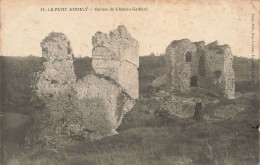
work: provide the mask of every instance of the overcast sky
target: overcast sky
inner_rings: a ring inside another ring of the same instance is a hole
[[[88,1],[73,1],[73,4],[61,0],[54,2],[46,0],[41,2],[36,0],[25,0],[21,1],[7,0],[2,0],[1,9],[2,30],[1,33],[1,55],[8,56],[26,56],[30,55],[41,56],[40,42],[51,32],[61,32],[65,34],[71,42],[72,48],[75,56],[91,56],[92,50],[91,37],[98,31],[108,33],[119,25],[125,25],[132,37],[138,40],[140,45],[140,55],[147,55],[153,52],[156,54],[164,53],[166,48],[172,41],[187,38],[194,42],[203,40],[208,43],[218,40],[220,44],[228,44],[232,49],[233,54],[237,56],[242,56],[251,58],[251,54],[252,41],[251,37],[252,33],[252,14],[254,14],[256,30],[258,27],[258,18],[253,5],[246,1],[226,1],[219,1],[214,4],[207,3],[208,1],[184,1],[179,2],[175,1],[166,2],[168,1],[134,2],[108,1],[108,3],[99,3]],[[44,12],[40,11],[41,7],[49,8],[64,7],[87,7],[95,10],[84,12],[68,12]],[[94,7],[115,7],[139,7],[148,8],[148,11],[139,12],[133,11],[96,12]],[[255,52],[258,52],[258,30],[255,31]]]

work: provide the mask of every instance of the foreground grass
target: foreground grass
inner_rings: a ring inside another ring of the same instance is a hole
[[[48,153],[39,155],[29,158],[21,152],[16,152],[23,149],[20,146],[8,147],[9,151],[6,160],[6,164],[23,165],[38,164],[40,165],[51,164],[70,164],[83,165],[87,164],[110,165],[162,165],[189,165],[207,165],[211,164],[216,165],[234,165],[247,164],[251,165],[258,164],[259,152],[259,133],[257,129],[251,128],[257,125],[258,121],[258,112],[255,98],[250,98],[243,98],[233,101],[232,104],[237,104],[244,107],[244,111],[239,112],[234,118],[229,118],[218,121],[197,123],[190,118],[186,119],[180,119],[166,114],[159,115],[155,115],[146,111],[149,105],[143,104],[143,100],[139,100],[133,110],[125,116],[122,124],[118,129],[119,134],[101,139],[103,140],[88,142],[83,142],[77,145],[60,148],[56,151],[52,153]]]
[[[100,164],[105,165],[109,164],[113,165],[134,164],[138,165],[159,164],[163,164],[167,165],[174,164],[217,164],[221,165],[228,164],[232,164],[236,165],[243,164],[257,164],[258,159],[257,154],[257,148],[254,137],[236,136],[231,133],[227,136],[226,130],[221,130],[217,128],[217,133],[205,133],[208,131],[202,131],[189,136],[190,132],[197,132],[194,127],[199,126],[195,124],[193,127],[188,128],[184,128],[183,134],[181,129],[176,131],[176,133],[171,132],[173,128],[166,127],[131,129],[125,131],[121,134],[106,138],[100,141],[92,142],[88,142],[58,150],[52,158],[48,156],[37,156],[32,159],[15,156],[9,160],[9,164],[38,164],[42,165],[49,164],[74,164],[78,165],[91,164]],[[249,140],[249,142],[243,141],[243,138]],[[225,133],[225,137],[220,135]]]

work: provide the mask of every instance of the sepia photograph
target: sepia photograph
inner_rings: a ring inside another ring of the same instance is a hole
[[[221,0],[217,1],[205,0],[104,0],[56,0],[0,0],[0,150],[0,165],[259,165],[259,46],[260,0]]]

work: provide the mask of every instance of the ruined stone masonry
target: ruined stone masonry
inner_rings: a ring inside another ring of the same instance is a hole
[[[27,133],[26,138],[26,145],[30,151],[45,149],[52,149],[57,147],[75,143],[81,140],[88,139],[99,139],[106,136],[112,135],[117,133],[116,130],[121,123],[124,114],[128,112],[134,106],[135,102],[129,95],[117,82],[102,75],[96,74],[90,74],[77,81],[74,71],[72,50],[69,41],[65,35],[61,33],[57,33],[51,32],[41,43],[42,51],[42,55],[45,60],[42,70],[35,73],[34,80],[32,84],[34,95],[42,104],[43,108],[39,108],[33,115],[34,119],[34,123],[31,128]]]
[[[139,55],[138,53],[139,45],[138,41],[131,37],[127,30],[124,26],[120,26],[115,30],[110,32],[109,36],[106,34],[101,32],[97,32],[92,38],[93,49],[92,56],[93,57],[92,62],[92,66],[96,73],[102,74],[110,77],[120,84],[132,98],[137,99],[139,96],[138,68],[139,66]]]
[[[116,134],[117,132],[116,130],[121,123],[123,116],[130,110],[131,110],[135,103],[135,101],[123,90],[121,86],[112,80],[108,80],[102,77],[102,75],[95,75],[91,74],[93,75],[88,75],[82,79],[78,81],[75,89],[77,94],[77,100],[78,110],[82,112],[82,116],[84,123],[87,127],[91,134],[88,136],[92,139],[99,139],[105,136]]]
[[[223,96],[229,99],[234,99],[235,87],[235,83],[234,72],[232,67],[233,57],[231,49],[228,45],[218,45],[218,41],[216,41],[207,45],[206,46],[204,41],[194,43],[187,39],[182,40],[174,41],[167,47],[166,52],[165,58],[167,67],[167,75],[166,77],[168,86],[171,91],[187,93],[191,91],[192,88],[202,88],[206,89],[211,93],[219,96]]]

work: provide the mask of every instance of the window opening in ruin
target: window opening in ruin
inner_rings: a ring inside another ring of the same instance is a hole
[[[51,84],[57,84],[60,83],[56,80],[51,80]]]
[[[205,77],[206,73],[206,67],[205,62],[206,64],[205,52],[203,51],[199,51],[200,59],[199,60],[199,64],[198,68],[200,76]]]
[[[215,78],[218,78],[219,79],[222,73],[222,71],[218,70],[216,70],[215,72],[214,70],[214,74]]]
[[[185,60],[186,62],[190,62],[192,60],[192,56],[191,52],[187,52],[186,55],[186,59]]]
[[[190,82],[190,86],[193,87],[198,87],[197,80],[197,76],[192,76]]]

